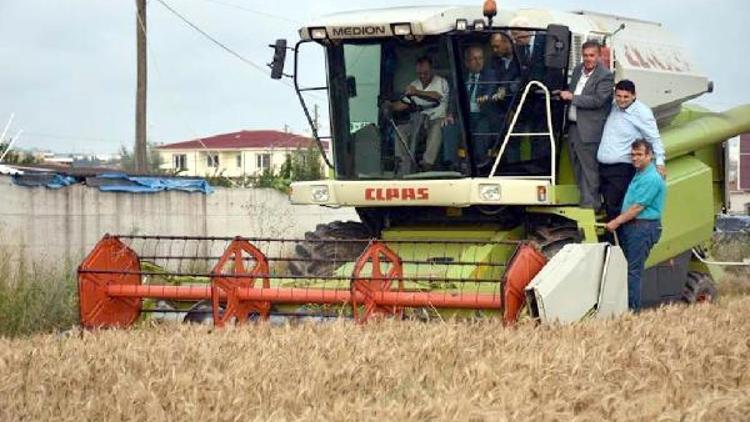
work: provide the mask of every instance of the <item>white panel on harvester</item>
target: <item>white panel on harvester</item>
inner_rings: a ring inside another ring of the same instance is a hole
[[[604,242],[599,244],[568,244],[550,260],[526,288],[526,295],[531,316],[539,319],[543,323],[557,322],[566,323],[577,321],[596,312],[601,298],[605,317],[622,313],[623,297],[626,309],[627,287],[627,264],[623,266],[624,258],[619,247],[612,247]]]
[[[604,319],[616,316],[624,313],[628,311],[627,270],[627,261],[620,247],[616,246],[608,246],[607,253],[598,302],[598,311],[595,318]]]

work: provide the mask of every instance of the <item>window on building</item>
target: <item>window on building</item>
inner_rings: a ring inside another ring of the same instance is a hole
[[[238,168],[242,168],[242,154],[238,154],[236,157],[236,165]]]
[[[271,158],[271,154],[257,154],[256,157],[256,168],[262,171],[269,170],[270,168]]]
[[[207,154],[207,167],[214,168],[218,168],[219,166],[219,158],[218,154]]]
[[[185,154],[173,154],[173,169],[180,171],[188,170],[187,169],[187,155]]]

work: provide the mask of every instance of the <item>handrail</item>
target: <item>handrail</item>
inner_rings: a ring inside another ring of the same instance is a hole
[[[534,135],[540,136],[549,135],[551,150],[551,173],[549,177],[544,176],[545,179],[549,179],[552,185],[556,185],[556,146],[553,133],[551,115],[551,102],[549,89],[542,83],[533,79],[526,86],[523,93],[518,107],[514,115],[509,128],[506,134],[500,150],[490,173],[489,177],[498,177],[495,176],[501,160],[507,146],[508,142],[512,136],[520,136],[527,135],[527,133],[513,133],[518,117],[523,109],[528,94],[533,85],[542,89],[545,95],[545,103],[546,119],[548,132],[542,132]]]

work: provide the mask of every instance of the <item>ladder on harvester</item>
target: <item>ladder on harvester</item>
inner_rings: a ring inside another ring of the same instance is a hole
[[[514,176],[511,178],[518,179],[549,180],[553,187],[556,183],[556,145],[553,133],[552,126],[550,95],[549,89],[543,83],[534,80],[528,83],[524,90],[518,107],[514,115],[492,168],[489,177],[503,177],[496,175],[499,168],[501,160],[511,138],[522,137],[548,137],[550,144],[550,149],[551,153],[550,158],[551,162],[550,167],[551,170],[549,176]],[[545,113],[547,132],[515,132],[515,128],[517,124],[518,118],[525,106],[527,97],[532,87],[537,87],[545,94]]]

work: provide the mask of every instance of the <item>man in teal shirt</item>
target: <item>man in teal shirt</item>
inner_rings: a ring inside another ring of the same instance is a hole
[[[620,241],[623,251],[628,262],[628,303],[630,310],[639,311],[641,307],[641,276],[651,249],[657,242],[661,235],[661,219],[665,202],[666,186],[664,180],[653,162],[653,149],[652,144],[640,138],[631,144],[631,158],[633,165],[636,169],[636,173],[626,192],[622,207],[621,214],[607,223],[607,229],[613,232],[617,230],[620,235]]]

